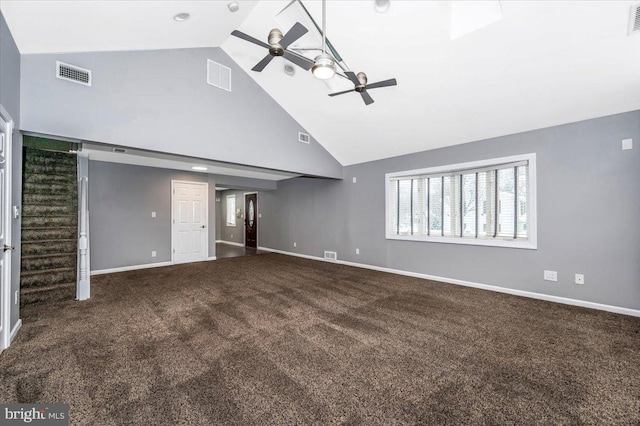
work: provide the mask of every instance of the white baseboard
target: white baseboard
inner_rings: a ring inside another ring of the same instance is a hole
[[[217,260],[216,256],[211,256],[213,257],[209,257],[204,260],[206,261],[212,261]]]
[[[243,247],[245,247],[245,244],[241,243],[233,242],[222,240],[216,240],[216,243],[219,243],[231,245]]]
[[[120,272],[143,269],[154,268],[159,267],[170,266],[174,264],[170,261],[165,262],[161,262],[149,264],[138,265],[134,265],[122,267],[107,269],[91,271],[90,274],[92,276]]]
[[[520,290],[473,282],[425,274],[406,271],[372,265],[358,263],[338,260],[330,260],[320,257],[290,252],[263,247],[258,247],[258,249],[276,253],[332,263],[336,263],[349,266],[373,270],[424,279],[476,288],[525,297],[570,305],[583,307],[637,317],[640,317],[640,310],[621,307],[574,299],[544,294]]]
[[[16,336],[22,325],[22,321],[23,320],[19,319],[18,320],[12,329],[10,333],[10,342],[12,342]]]

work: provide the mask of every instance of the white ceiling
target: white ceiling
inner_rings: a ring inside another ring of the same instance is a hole
[[[370,82],[396,77],[399,86],[370,90],[375,103],[366,107],[357,93],[330,98],[328,85],[298,67],[293,78],[283,72],[284,59],[276,58],[261,74],[249,70],[265,55],[264,49],[228,35],[235,28],[265,41],[270,28],[281,26],[284,33],[291,24],[291,15],[276,16],[289,1],[269,0],[242,3],[239,13],[229,13],[226,1],[175,2],[171,1],[36,1],[2,0],[1,6],[21,53],[220,46],[342,164],[351,164],[582,120],[640,108],[640,34],[627,36],[630,7],[637,1],[500,1],[501,20],[496,14],[495,1],[487,2],[489,21],[466,32],[454,15],[465,8],[465,3],[393,0],[387,13],[376,13],[372,1],[327,1],[327,35],[353,71],[366,71]],[[316,0],[302,0],[319,23],[322,4]],[[352,88],[347,81],[337,77],[330,84],[334,91]],[[193,18],[180,24],[173,21],[172,16],[186,10]],[[318,44],[312,31],[297,44],[307,46]]]

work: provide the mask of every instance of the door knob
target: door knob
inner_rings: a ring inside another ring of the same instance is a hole
[[[206,228],[206,225],[201,225],[201,228]]]
[[[9,246],[11,245],[4,244],[3,251],[13,250],[16,248],[13,246]]]

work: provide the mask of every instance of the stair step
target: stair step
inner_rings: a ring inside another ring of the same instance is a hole
[[[52,183],[67,184],[75,184],[77,178],[77,174],[63,174],[65,175],[57,174],[35,174],[31,173],[24,176],[23,183],[44,184]]]
[[[45,255],[54,254],[65,254],[76,253],[77,249],[77,241],[74,239],[67,239],[65,240],[48,240],[36,242],[23,242],[21,246],[21,253],[23,258],[27,256]]]
[[[22,273],[26,274],[30,272],[40,272],[60,268],[74,268],[76,265],[76,253],[75,252],[68,254],[62,254],[40,255],[22,257]]]
[[[76,270],[74,266],[73,268],[59,268],[42,271],[24,272],[21,273],[21,288],[28,288],[43,287],[51,285],[60,284],[67,282],[76,282]]]
[[[42,150],[30,148],[27,148],[24,157],[25,163],[38,164],[48,164],[55,163],[75,166],[77,163],[77,156],[74,154],[57,151]]]
[[[49,227],[70,226],[77,226],[77,216],[44,216],[40,217],[34,216],[25,216],[22,220],[22,229],[31,228]]]
[[[44,227],[40,228],[34,228],[22,229],[22,239],[23,243],[28,242],[39,242],[48,240],[67,239],[75,239],[77,236],[77,227],[73,226],[62,226],[54,228],[48,228]]]
[[[75,205],[58,206],[45,204],[37,205],[30,204],[28,205],[24,205],[22,210],[23,216],[41,217],[42,216],[76,216],[77,218],[78,210]]]
[[[76,205],[78,201],[74,198],[72,201],[71,198],[68,194],[51,194],[29,193],[23,193],[23,205],[37,205],[41,204],[56,205]]]
[[[76,286],[75,282],[68,282],[36,288],[25,288],[21,289],[20,302],[21,307],[32,305],[69,300],[74,300],[76,296]]]
[[[23,183],[23,192],[29,193],[66,195],[69,196],[69,199],[74,199],[71,197],[77,197],[77,186],[74,181],[74,183],[63,184],[57,183]]]
[[[34,174],[57,175],[67,176],[71,175],[76,176],[77,174],[76,167],[62,164],[36,164],[25,162],[23,170],[24,174]]]

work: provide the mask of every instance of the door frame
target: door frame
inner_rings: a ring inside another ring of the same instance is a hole
[[[5,244],[11,246],[11,232],[12,218],[11,214],[12,194],[12,148],[14,123],[11,117],[5,109],[0,104],[0,119],[7,123],[7,130],[4,145],[4,152],[5,156],[4,199],[0,200],[4,221],[0,225],[5,230]],[[9,347],[11,340],[11,332],[10,328],[11,318],[11,273],[12,251],[8,250],[6,252],[6,263],[3,268],[2,285],[0,289],[0,301],[2,308],[0,338],[0,352]]]
[[[243,193],[244,213],[243,229],[244,241],[244,247],[246,247],[246,241],[247,237],[246,232],[247,208],[246,201],[246,195],[256,194],[256,203],[259,208],[259,195],[258,191],[252,191]],[[256,251],[259,246],[258,234],[259,226],[259,216],[255,216],[257,226],[256,235]],[[259,209],[257,213],[259,214]]]
[[[208,260],[209,254],[209,205],[208,182],[177,180],[172,179],[171,182],[171,250],[171,263],[175,265],[175,241],[174,236],[175,214],[174,206],[175,190],[175,184],[193,184],[202,185],[204,188],[206,210],[205,211],[205,221],[207,226],[205,236],[205,257],[203,261]],[[190,264],[194,262],[186,262]]]

